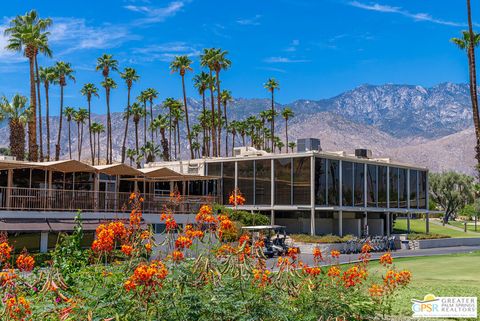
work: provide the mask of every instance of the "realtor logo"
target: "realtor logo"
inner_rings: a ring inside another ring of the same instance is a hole
[[[436,297],[432,294],[426,294],[423,300],[411,299],[412,305],[413,317],[432,317],[439,318],[437,317],[448,318],[450,317],[455,318],[477,318],[477,297]]]

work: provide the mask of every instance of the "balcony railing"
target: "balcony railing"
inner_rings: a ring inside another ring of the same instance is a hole
[[[47,211],[75,211],[80,210],[84,212],[126,212],[130,211],[129,200],[131,193],[117,192],[93,191],[52,189],[18,188],[0,187],[0,210]],[[167,196],[152,194],[141,194],[144,200],[142,208],[144,213],[161,213],[167,206],[176,213],[193,213],[197,211],[202,204],[211,204],[217,201],[217,198],[213,196],[182,196],[176,202],[172,202],[171,198]]]

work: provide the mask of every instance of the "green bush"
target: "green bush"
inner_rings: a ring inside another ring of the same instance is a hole
[[[416,233],[412,233],[407,236],[408,240],[417,240],[432,239],[436,239],[451,238],[451,236],[442,234],[438,234],[432,233],[434,234]]]
[[[306,234],[292,234],[288,235],[295,241],[297,242],[310,243],[342,243],[352,239],[354,237],[351,235],[347,235],[342,237],[330,234],[321,236],[314,236]]]
[[[243,226],[266,225],[270,224],[270,218],[266,216],[259,213],[253,213],[246,211],[230,209],[222,205],[217,204],[213,206],[214,212],[220,211],[223,213],[227,213],[231,220],[236,222],[240,222]]]

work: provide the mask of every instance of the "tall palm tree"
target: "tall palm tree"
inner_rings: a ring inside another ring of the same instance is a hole
[[[170,151],[169,159],[171,159],[172,147],[172,130],[173,122],[172,109],[174,105],[178,103],[174,98],[170,97],[165,99],[163,103],[163,107],[168,110],[169,131],[169,153]]]
[[[157,132],[158,130],[160,131],[161,139],[162,153],[162,157],[164,161],[168,161],[169,159],[169,150],[168,141],[166,138],[165,130],[169,127],[169,121],[167,116],[165,115],[161,115],[161,114],[154,118],[150,126],[150,130]]]
[[[232,135],[232,149],[231,156],[234,156],[235,142],[237,133],[238,125],[239,122],[235,120],[232,120],[229,124],[227,128],[227,132],[230,132]],[[226,156],[228,156],[227,154]]]
[[[210,87],[210,82],[211,80],[210,75],[202,71],[200,74],[198,74],[193,78],[194,86],[202,97],[202,113],[205,114],[206,112],[206,101],[205,94],[206,90]],[[203,125],[203,133],[202,152],[202,156],[207,156],[206,140],[207,134],[206,136],[207,127]],[[201,124],[204,125],[204,122],[201,121]]]
[[[75,122],[77,123],[77,144],[78,158],[79,162],[81,159],[81,153],[83,145],[83,136],[84,130],[83,132],[85,122],[89,117],[89,113],[87,109],[83,108],[79,108],[75,113],[73,117]]]
[[[137,155],[135,150],[133,149],[129,149],[126,151],[126,155],[130,162],[130,166],[133,166],[133,162],[135,159],[136,155]]]
[[[262,123],[262,127],[265,127],[266,120],[269,119],[269,112],[268,110],[264,110],[259,113],[259,115]],[[262,137],[263,145],[263,149],[265,149],[267,148],[266,143],[265,131],[262,131]]]
[[[282,153],[282,149],[285,145],[281,140],[279,137],[275,137],[277,138],[275,141],[275,145],[278,149],[280,153]]]
[[[228,127],[227,108],[227,104],[231,101],[233,100],[231,93],[231,91],[227,90],[223,90],[220,95],[221,101],[223,106],[223,110],[224,118],[223,116],[224,124],[223,124],[227,130],[225,137],[225,156],[228,156]]]
[[[480,40],[480,34],[475,32],[470,33],[471,30],[467,31],[462,31],[462,38],[452,38],[451,41],[453,43],[459,48],[466,51],[469,63],[469,71],[470,93],[472,108],[472,115],[476,137],[475,157],[477,160],[477,170],[480,174],[480,118],[479,113],[477,93],[476,74],[475,57],[474,52],[475,48],[479,46]],[[467,0],[469,20],[469,23],[471,23],[469,0],[468,2]]]
[[[68,132],[69,152],[69,159],[72,159],[71,137],[71,122],[75,115],[76,111],[73,107],[66,107],[64,111],[63,115],[66,119],[68,123]]]
[[[15,156],[17,160],[24,160],[25,156],[25,125],[31,115],[31,109],[25,107],[28,101],[27,97],[16,94],[10,103],[4,95],[0,101],[0,120],[8,119],[10,134],[10,149],[12,156]]]
[[[96,155],[97,145],[96,140],[96,136],[98,129],[99,131],[99,126],[101,126],[101,124],[97,122],[92,122],[91,125],[91,133],[93,137],[93,155]],[[91,163],[94,165],[95,163],[96,162]]]
[[[211,156],[210,149],[210,139],[209,130],[211,123],[210,124],[211,116],[210,117],[211,112],[210,111],[205,109],[199,114],[198,119],[198,120],[201,125],[203,129],[203,142],[202,147],[204,152],[201,154],[204,156]]]
[[[111,89],[113,89],[117,88],[117,85],[115,81],[111,78],[106,78],[105,80],[101,82],[101,86],[105,88],[106,95],[107,115],[107,164],[112,164],[113,160],[113,151],[112,130],[111,122],[110,101],[110,97]]]
[[[129,114],[131,95],[131,90],[133,83],[137,82],[140,78],[135,69],[127,66],[121,74],[120,74],[122,79],[124,80],[127,86],[127,111],[125,119],[125,127],[123,140],[121,154],[121,162],[124,163],[125,161],[127,133],[128,133],[129,118]]]
[[[137,96],[137,102],[142,103],[142,105],[144,109],[143,128],[143,142],[146,143],[147,141],[147,114],[148,116],[147,106],[148,94],[147,90],[142,90],[144,91],[141,91],[139,96]]]
[[[50,147],[50,130],[49,107],[49,87],[55,80],[56,76],[54,67],[45,67],[47,68],[40,67],[39,72],[39,80],[43,83],[45,92],[45,96],[46,104],[45,108],[46,112],[45,120],[46,122],[46,135],[47,153],[46,157],[47,161],[50,161],[50,154],[51,156]]]
[[[157,98],[158,98],[158,94],[159,94],[157,90],[153,88],[148,88],[146,89],[147,97],[149,102],[149,106],[150,122],[153,122],[154,118],[153,111],[153,100]],[[152,129],[151,131],[151,140],[152,144],[154,140],[154,133]]]
[[[174,145],[175,159],[177,159],[177,156],[180,156],[180,148],[181,144],[180,137],[180,121],[182,121],[184,116],[183,107],[181,103],[177,101],[175,102],[177,103],[172,106],[172,119],[173,123],[172,126],[174,130],[175,132],[176,130],[176,135],[174,135]],[[177,147],[177,143],[178,145],[178,150]]]
[[[211,102],[211,130],[212,152],[212,156],[215,157],[219,155],[217,147],[217,141],[216,128],[215,124],[216,122],[215,118],[216,118],[214,98],[215,84],[213,73],[214,71],[213,57],[215,56],[216,52],[216,48],[207,48],[209,49],[204,49],[203,53],[200,57],[201,61],[200,62],[202,67],[205,67],[209,69],[209,78],[210,76],[209,86]]]
[[[87,83],[82,87],[81,92],[81,94],[87,98],[88,108],[88,120],[89,140],[91,153],[91,161],[93,166],[95,164],[94,159],[95,159],[92,140],[91,118],[91,100],[92,96],[94,96],[99,97],[98,92],[98,88],[92,83]]]
[[[70,63],[60,61],[56,63],[54,67],[56,76],[55,83],[60,86],[60,105],[59,122],[59,126],[57,139],[57,143],[55,147],[55,160],[59,161],[61,147],[60,146],[61,135],[63,115],[64,93],[64,88],[67,84],[67,79],[75,81],[75,77],[73,75],[74,72],[72,68]]]
[[[248,128],[247,123],[246,121],[239,121],[237,126],[237,130],[242,138],[242,145],[245,146],[246,146],[246,142],[245,138],[247,133]]]
[[[135,150],[137,155],[138,155],[140,150],[139,147],[139,142],[138,131],[139,123],[143,116],[144,118],[145,116],[145,110],[138,102],[134,102],[131,106],[129,111],[126,111],[127,115],[126,114],[127,117],[131,115],[135,126]],[[140,165],[137,161],[137,166],[139,169]]]
[[[36,112],[37,94],[36,90],[39,90],[39,84],[37,81],[37,88],[35,88],[36,79],[39,79],[37,56],[39,52],[49,57],[53,54],[48,46],[48,40],[49,32],[45,31],[52,23],[51,19],[40,19],[36,11],[32,10],[21,16],[17,16],[10,21],[9,27],[5,29],[4,34],[9,37],[6,49],[12,51],[23,52],[24,56],[28,58],[29,62],[30,90],[30,116],[28,122],[29,160],[34,161],[38,161],[38,149],[36,133]]]
[[[287,146],[289,145],[288,134],[288,120],[293,117],[294,117],[294,113],[290,107],[287,107],[283,109],[281,113],[283,118],[285,119],[285,135],[286,141],[285,145]],[[288,147],[287,149],[287,154],[288,152]]]
[[[271,78],[267,80],[268,81],[264,84],[264,88],[266,88],[271,94],[271,110],[272,114],[271,125],[271,147],[273,152],[274,150],[274,140],[275,134],[274,136],[275,131],[274,126],[275,128],[275,115],[274,96],[275,90],[279,90],[280,89],[279,84],[274,78]]]
[[[145,145],[141,147],[141,154],[147,163],[156,161],[155,160],[155,155],[159,154],[160,149],[159,146],[149,141],[145,143]]]
[[[110,92],[111,88],[116,88],[115,82],[109,77],[110,71],[118,71],[118,61],[110,54],[104,54],[97,59],[96,71],[101,70],[104,78],[102,85],[105,89],[106,94],[107,114],[107,164],[112,162],[112,154],[113,150],[112,133],[111,121],[110,106]]]
[[[97,122],[93,122],[92,125],[92,132],[94,135],[94,142],[95,140],[95,135],[97,136],[96,138],[97,144],[96,142],[97,151],[96,149],[97,155],[97,164],[100,164],[100,149],[101,151],[100,144],[100,134],[105,132],[105,126],[102,124]]]
[[[296,143],[294,142],[290,142],[289,141],[288,146],[291,150],[292,154],[294,151],[295,146],[296,148]]]
[[[191,67],[192,61],[188,56],[184,55],[185,56],[176,56],[170,65],[170,68],[173,74],[177,72],[180,74],[182,82],[183,99],[184,105],[185,120],[187,131],[187,136],[189,144],[190,156],[193,160],[194,156],[194,153],[192,148],[192,144],[190,128],[189,121],[187,101],[185,83],[185,72],[194,70]]]

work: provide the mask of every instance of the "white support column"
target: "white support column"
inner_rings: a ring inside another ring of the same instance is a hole
[[[275,216],[274,214],[275,212],[272,208],[271,212],[271,216],[270,221],[271,221],[271,225],[274,225],[275,223]]]
[[[339,236],[343,236],[343,213],[344,212],[340,211],[338,213],[338,232]]]
[[[316,156],[312,155],[310,165],[310,190],[311,208],[310,229],[311,229],[310,233],[311,235],[315,235],[315,157]]]
[[[42,253],[46,253],[48,250],[48,232],[41,232],[40,239],[40,252]]]

